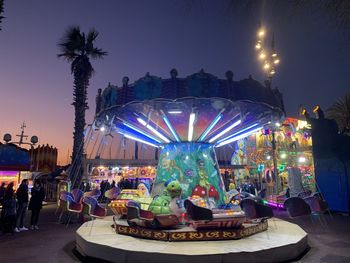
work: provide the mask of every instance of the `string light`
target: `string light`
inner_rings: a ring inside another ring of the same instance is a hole
[[[276,66],[280,63],[280,59],[275,49],[274,36],[273,36],[271,44],[271,52],[268,52],[266,46],[264,46],[264,38],[266,38],[267,32],[265,28],[261,26],[257,32],[257,41],[255,45],[255,48],[258,53],[258,59],[263,62],[262,63],[262,67],[270,81],[271,83],[272,77],[272,76],[276,74]]]

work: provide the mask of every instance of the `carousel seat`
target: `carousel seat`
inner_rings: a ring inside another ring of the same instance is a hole
[[[84,195],[83,191],[82,191],[79,189],[73,189],[71,192],[71,193],[73,197],[73,199],[75,203],[81,203]]]
[[[83,194],[84,198],[87,197],[91,197],[97,199],[100,197],[101,193],[101,191],[97,189],[93,189],[92,191],[86,192]]]
[[[322,200],[314,196],[309,196],[305,198],[304,199],[304,200],[309,206],[311,210],[311,213],[323,213],[327,211],[328,209],[328,207],[326,203]]]
[[[271,218],[274,216],[272,208],[270,207],[257,202],[255,200],[248,198],[242,200],[240,204],[241,204],[242,209],[247,217],[250,219],[260,219],[265,220],[263,219]]]
[[[67,211],[68,209],[68,205],[70,201],[71,203],[74,199],[71,193],[66,191],[61,191],[59,195],[58,205],[58,209],[61,209],[63,211]]]
[[[112,188],[106,191],[104,195],[105,195],[105,197],[109,200],[113,200],[117,198],[120,193],[120,189],[117,187],[112,187]]]
[[[59,220],[58,221],[60,222],[64,212],[66,212],[70,210],[69,207],[72,202],[74,202],[74,198],[72,194],[71,193],[66,191],[61,191],[63,192],[60,192],[58,204],[58,210],[61,210],[61,212],[59,216]]]
[[[93,218],[104,218],[107,214],[107,209],[101,206],[95,198],[87,196],[88,197],[84,197],[83,203],[84,207],[84,211],[86,211],[89,216]]]
[[[197,221],[202,220],[209,221],[213,220],[213,214],[211,210],[206,208],[197,206],[192,202],[189,200],[185,200],[184,203],[185,208],[187,213],[187,215],[190,220]]]
[[[234,212],[233,210],[219,209],[211,210],[207,208],[201,207],[196,205],[191,201],[187,199],[184,203],[189,221],[191,226],[195,229],[200,229],[223,228],[239,228],[243,224],[246,219],[246,217],[243,212]]]
[[[299,197],[290,197],[284,202],[284,206],[286,209],[289,215],[289,217],[293,218],[296,217],[309,215],[311,214],[311,210],[309,205],[303,199]]]

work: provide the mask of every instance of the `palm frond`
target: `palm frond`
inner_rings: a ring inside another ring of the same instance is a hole
[[[0,32],[2,30],[1,25],[2,19],[6,17],[2,16],[3,12],[4,14],[4,0],[0,0]]]
[[[95,41],[99,34],[97,30],[93,28],[89,30],[87,38],[87,43],[93,43]]]
[[[63,36],[57,44],[61,53],[68,53],[77,52],[82,51],[80,50],[84,48],[85,42],[83,36],[80,30],[79,26],[70,26],[66,31]]]
[[[326,112],[326,117],[330,119],[334,119],[337,122],[339,130],[342,133],[349,133],[350,131],[350,93],[342,97],[329,108]]]
[[[71,62],[80,54],[78,54],[74,52],[67,52],[63,53],[57,54],[57,57],[60,58],[62,57],[69,62]]]
[[[99,48],[94,48],[93,46],[92,50],[90,50],[88,54],[91,58],[96,59],[104,58],[104,56],[108,55],[108,52],[104,51],[103,50]]]

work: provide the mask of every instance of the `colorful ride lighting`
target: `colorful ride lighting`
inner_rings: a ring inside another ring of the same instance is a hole
[[[280,60],[279,59],[275,59],[274,61],[274,65],[275,63],[276,65],[280,63]]]
[[[241,120],[239,120],[235,122],[225,129],[213,137],[209,140],[209,143],[211,143],[225,134],[231,130],[235,127],[239,125],[240,123],[241,125]]]
[[[144,126],[146,126],[147,125],[146,121],[142,120],[144,119],[138,118],[137,117],[138,122],[142,124]]]
[[[209,126],[208,126],[199,139],[199,141],[203,141],[208,134],[213,128],[220,120],[222,118],[222,114],[220,114],[222,113],[218,114]]]
[[[301,163],[305,163],[306,162],[306,158],[304,156],[300,156],[298,159],[298,162]]]
[[[180,110],[169,110],[168,113],[171,114],[180,114],[183,112]]]
[[[138,122],[140,123],[151,131],[160,138],[167,143],[168,143],[171,141],[167,138],[153,127],[149,124],[145,123],[147,122],[141,118],[137,118]]]
[[[273,207],[278,208],[284,209],[284,205],[280,203],[272,202],[274,201],[263,200],[263,204],[266,205]]]
[[[121,134],[125,137],[139,142],[152,146],[158,148],[158,145],[155,144],[142,139],[128,134],[123,132],[118,132]]]
[[[169,129],[176,140],[178,142],[180,142],[180,140],[176,132],[168,119],[166,115],[163,115],[163,119]]]
[[[161,143],[161,141],[150,135],[146,133],[142,130],[137,128],[130,124],[125,122],[123,122],[123,126],[124,125],[129,128],[145,136],[145,137],[149,137],[148,138],[153,140],[159,143]]]
[[[188,141],[190,142],[191,140],[192,142],[193,136],[194,123],[196,115],[195,113],[191,113],[189,119],[188,137]]]
[[[254,129],[238,135],[236,136],[230,137],[229,139],[225,140],[221,140],[216,146],[216,147],[220,147],[225,145],[236,141],[244,138],[247,137],[252,134],[262,129],[264,127],[260,126],[256,128],[254,128]]]

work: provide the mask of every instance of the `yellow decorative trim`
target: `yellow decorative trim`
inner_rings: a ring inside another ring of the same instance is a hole
[[[189,234],[189,238],[192,239],[201,239],[205,236],[204,235],[203,233],[194,232],[190,232]]]
[[[205,234],[207,238],[219,238],[220,236],[219,232],[217,231],[213,232],[206,232]]]
[[[224,238],[232,238],[236,237],[236,233],[234,232],[227,232],[225,231],[222,233]]]
[[[186,233],[171,233],[171,239],[178,240],[185,240],[186,238]]]

